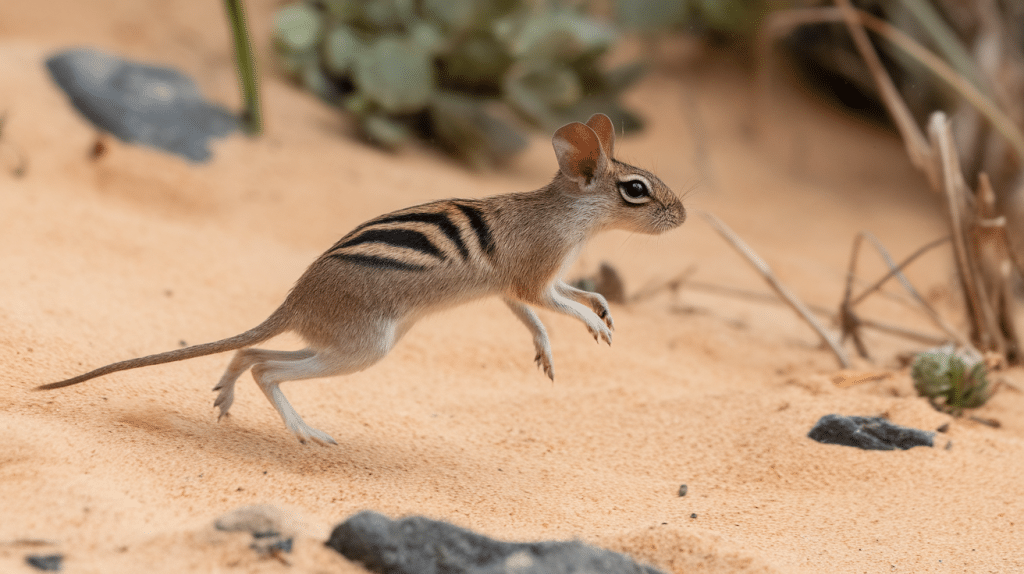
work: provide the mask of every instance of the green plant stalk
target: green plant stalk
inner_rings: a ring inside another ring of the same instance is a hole
[[[262,117],[255,61],[246,24],[243,6],[240,0],[225,0],[225,4],[231,25],[236,57],[236,64],[245,106],[240,115],[243,129],[249,135],[259,135],[262,131]]]
[[[902,0],[902,4],[918,22],[930,37],[939,50],[956,71],[966,78],[989,99],[996,99],[991,87],[980,71],[967,49],[929,0]]]

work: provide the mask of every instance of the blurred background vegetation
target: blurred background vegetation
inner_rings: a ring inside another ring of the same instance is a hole
[[[610,67],[603,64],[604,57],[625,34],[646,35],[678,30],[725,35],[751,34],[763,11],[758,1],[702,1],[628,0],[616,4],[554,1],[502,0],[302,0],[285,5],[277,12],[275,42],[280,65],[292,77],[316,95],[356,116],[365,139],[391,150],[416,137],[431,142],[477,168],[499,164],[525,147],[527,126],[550,132],[570,121],[584,120],[598,110],[610,116],[615,126],[626,133],[642,128],[641,118],[620,103],[620,95],[641,77],[645,69],[639,61]]]
[[[643,120],[621,103],[621,95],[644,74],[644,63],[634,62],[609,68],[604,57],[623,39],[650,45],[673,35],[685,35],[743,55],[752,63],[766,57],[756,39],[767,19],[788,12],[833,6],[832,1],[792,0],[299,0],[283,5],[276,14],[275,46],[280,67],[311,92],[357,117],[364,138],[391,150],[415,137],[433,143],[476,168],[497,165],[523,148],[527,127],[548,131],[601,110],[626,133],[643,128]],[[888,22],[940,56],[983,93],[997,99],[1019,123],[1024,98],[1020,55],[1024,50],[1024,4],[1016,0],[857,0],[853,5]],[[828,20],[792,27],[775,40],[810,82],[854,112],[886,118],[869,72],[841,21]],[[958,95],[926,66],[890,42],[872,38],[904,98],[921,122],[935,109],[956,110]],[[987,147],[984,126],[964,125],[963,146],[972,162],[988,156],[990,175],[1005,174],[1006,166],[993,164],[995,154],[974,148]]]

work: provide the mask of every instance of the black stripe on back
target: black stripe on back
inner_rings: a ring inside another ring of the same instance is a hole
[[[380,269],[391,269],[409,271],[423,271],[426,267],[385,257],[369,255],[355,254],[338,253],[328,256],[353,263],[360,265]]]
[[[481,211],[477,208],[466,205],[455,203],[454,205],[466,216],[477,237],[481,249],[489,256],[493,256],[494,252],[494,244],[490,229],[485,220]]]
[[[420,222],[435,225],[448,237],[460,252],[464,260],[468,258],[469,254],[468,250],[462,238],[458,228],[444,213],[410,213],[385,216],[359,226],[356,231],[360,229],[381,224],[404,222]]]
[[[370,229],[358,234],[353,238],[341,244],[339,248],[344,248],[365,243],[380,243],[393,246],[413,249],[438,258],[444,260],[444,255],[429,239],[425,234],[418,231],[398,228],[400,229]]]

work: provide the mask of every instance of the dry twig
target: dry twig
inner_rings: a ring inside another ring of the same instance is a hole
[[[703,217],[742,255],[757,269],[769,284],[778,294],[819,336],[822,340],[831,350],[843,368],[850,367],[849,359],[838,341],[827,332],[810,311],[774,274],[768,264],[755,253],[750,247],[719,219],[709,212],[699,212]]]
[[[749,300],[761,303],[787,305],[776,296],[768,293],[745,290],[735,287],[691,280],[679,286],[692,290]],[[893,335],[935,346],[948,342],[947,338],[920,332],[903,327],[864,318],[860,318],[860,327],[873,329]],[[837,315],[827,308],[814,305],[808,305],[809,309],[817,315],[826,317],[835,323],[839,322]]]
[[[868,353],[859,333],[859,327],[867,325],[867,320],[860,317],[854,312],[854,307],[871,294],[879,290],[889,279],[896,277],[904,288],[913,298],[933,322],[951,339],[961,346],[970,347],[970,343],[959,334],[953,327],[949,325],[912,285],[902,272],[907,266],[929,250],[948,241],[948,237],[941,238],[928,243],[914,252],[898,265],[894,261],[880,241],[872,234],[862,231],[855,239],[849,266],[845,291],[839,310],[839,321],[842,331],[842,341],[851,337],[861,357],[868,358]],[[852,295],[853,281],[855,277],[860,245],[864,239],[870,241],[883,258],[890,271],[856,297]],[[900,331],[903,336],[908,336],[909,331],[898,327],[886,326],[890,332]]]

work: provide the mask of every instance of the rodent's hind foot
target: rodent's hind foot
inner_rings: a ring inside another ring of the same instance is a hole
[[[298,439],[300,443],[305,444],[310,440],[322,446],[337,446],[338,443],[329,435],[324,432],[304,424],[300,423],[302,426],[298,428],[290,428]]]
[[[233,403],[234,397],[234,383],[227,385],[218,384],[213,390],[218,390],[220,391],[214,402],[214,407],[219,408],[218,421],[229,415],[229,410]]]
[[[535,358],[535,362],[552,381],[554,381],[554,371],[552,363],[552,359],[549,352],[547,353],[539,351]]]

